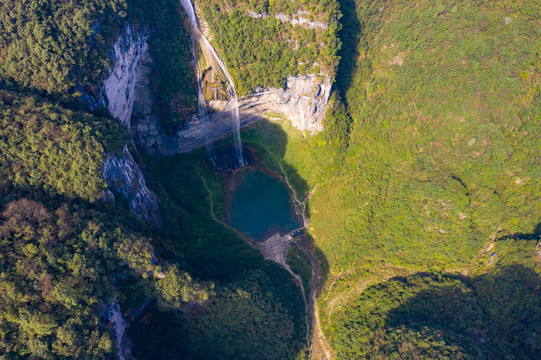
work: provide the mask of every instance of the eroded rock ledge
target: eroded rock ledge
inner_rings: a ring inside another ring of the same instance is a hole
[[[180,129],[171,135],[164,130],[153,108],[153,96],[150,90],[152,60],[148,52],[147,37],[128,28],[119,38],[113,49],[115,64],[108,79],[105,81],[102,92],[102,101],[116,118],[132,132],[137,147],[153,155],[161,156],[182,153],[204,146],[209,139],[213,141],[232,134],[232,126],[229,112],[222,109],[230,108],[226,101],[210,101],[210,120],[205,124],[195,115],[189,119],[185,128]],[[326,75],[288,76],[282,88],[258,88],[248,97],[239,99],[239,107],[241,127],[272,114],[283,114],[291,121],[292,125],[302,131],[315,133],[323,130],[323,120],[329,102],[332,84]]]
[[[129,204],[130,211],[139,217],[151,223],[162,225],[161,215],[158,206],[158,201],[156,195],[148,189],[143,173],[133,158],[127,146],[123,150],[123,156],[119,156],[106,154],[102,172],[108,187],[116,193],[122,195]]]
[[[135,97],[134,90],[138,82],[137,68],[142,56],[148,53],[147,34],[135,32],[132,26],[127,26],[119,36],[111,51],[114,63],[109,75],[105,80],[97,98],[92,99],[86,94],[88,108],[94,108],[101,106],[107,107],[112,115],[124,126],[130,130],[133,105]],[[121,154],[105,154],[102,173],[108,187],[105,198],[106,201],[114,201],[115,197],[119,195],[125,198],[129,204],[130,211],[140,218],[157,225],[162,225],[162,220],[158,205],[157,197],[146,185],[143,173],[133,158],[127,146],[125,146]]]
[[[171,155],[187,152],[205,145],[207,139],[216,140],[232,133],[232,126],[229,112],[222,109],[230,108],[225,101],[210,101],[210,119],[205,125],[196,115],[189,119],[186,128],[180,129],[172,136],[166,134],[152,108],[152,96],[149,87],[151,68],[151,60],[148,54],[144,54],[137,68],[138,83],[135,89],[135,95],[134,114],[131,120],[131,127],[137,146],[154,155]],[[285,115],[297,129],[311,133],[315,133],[323,130],[323,121],[330,97],[332,85],[327,76],[321,76],[309,75],[305,76],[287,77],[283,88],[259,88],[246,98],[239,99],[239,108],[241,127],[263,118],[270,113],[277,113]]]
[[[323,131],[323,121],[329,101],[332,86],[330,80],[325,76],[308,75],[304,76],[288,77],[283,88],[279,89],[273,88],[259,88],[251,95],[248,98],[240,100],[239,109],[244,116],[256,116],[272,112],[280,113],[286,116],[297,129],[313,133]]]

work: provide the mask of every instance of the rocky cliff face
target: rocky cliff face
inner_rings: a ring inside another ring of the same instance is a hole
[[[115,63],[108,78],[104,82],[99,101],[103,105],[107,106],[111,114],[130,130],[131,126],[131,118],[135,99],[134,90],[138,81],[137,68],[142,56],[147,53],[148,47],[147,40],[148,36],[134,31],[129,25],[119,37],[112,50]],[[127,146],[123,150],[122,157],[111,154],[106,154],[102,172],[109,189],[106,195],[106,200],[114,199],[114,194],[121,195],[128,201],[131,211],[140,218],[158,225],[162,224],[157,198],[147,187],[142,171],[133,158]]]
[[[313,75],[304,76],[288,77],[283,88],[279,89],[273,88],[260,88],[247,98],[240,101],[239,110],[245,117],[256,116],[270,112],[274,112],[283,114],[291,121],[292,125],[300,130],[307,131],[313,133],[318,132],[323,130],[323,121],[328,104],[331,92],[331,84],[329,78],[322,76],[320,77]]]
[[[130,122],[133,136],[138,147],[154,155],[172,155],[189,151],[204,146],[208,139],[214,140],[232,134],[231,114],[223,109],[231,109],[231,105],[224,101],[215,100],[210,102],[210,120],[205,124],[195,115],[189,120],[187,128],[179,129],[172,135],[167,134],[164,130],[152,107],[152,95],[150,88],[152,60],[148,52],[148,47],[140,46],[141,50],[138,54],[136,69],[124,65],[136,74],[132,77],[138,82],[130,93],[134,98],[133,115]],[[325,76],[308,75],[304,76],[288,77],[283,88],[260,88],[246,98],[239,99],[240,127],[262,118],[268,113],[280,113],[286,116],[296,128],[313,133],[323,130],[323,120],[329,101],[331,90],[330,80]],[[208,26],[202,17],[199,9],[195,7],[196,15],[205,35],[209,37]]]
[[[178,130],[172,135],[166,133],[153,109],[153,97],[150,90],[152,60],[148,51],[147,36],[136,33],[129,27],[120,37],[113,49],[115,61],[115,65],[103,88],[103,100],[112,114],[131,130],[137,147],[151,154],[161,156],[182,153],[204,146],[208,138],[214,140],[231,134],[232,128],[229,112],[222,109],[230,108],[226,101],[210,101],[210,120],[205,125],[194,114],[186,127]],[[323,131],[323,120],[329,101],[331,90],[330,80],[325,76],[308,75],[308,76],[287,77],[283,88],[259,88],[246,98],[239,99],[239,107],[241,127],[264,117],[269,113],[279,113],[285,115],[297,129],[313,133]]]
[[[173,155],[184,151],[177,151],[183,139],[176,136],[171,136],[167,134],[161,124],[160,120],[153,110],[153,97],[150,88],[152,60],[147,50],[141,56],[140,60],[137,65],[136,72],[137,83],[135,87],[134,98],[133,115],[131,119],[131,129],[136,145],[147,152],[154,155]],[[199,121],[194,117],[189,121],[191,132],[198,134],[197,126],[191,126]],[[187,151],[200,146],[204,145],[204,141],[197,146],[187,147]]]
[[[104,81],[103,88],[103,96],[106,104],[111,114],[129,129],[134,101],[134,90],[138,81],[138,75],[137,68],[142,56],[148,52],[147,34],[135,32],[129,25],[116,42],[112,50],[114,65],[108,78]]]
[[[102,172],[105,180],[108,185],[115,193],[120,194],[128,201],[129,205],[130,211],[146,221],[159,225],[163,225],[159,209],[156,195],[148,189],[143,174],[141,170],[134,160],[127,146],[123,148],[123,156],[117,156],[106,154],[106,158],[104,163]]]
[[[229,111],[221,111],[228,107],[226,101],[211,101],[210,121],[205,125],[195,115],[190,119],[186,128],[178,130],[174,136],[167,136],[161,126],[159,120],[153,113],[148,82],[149,67],[147,62],[140,63],[139,83],[136,89],[136,100],[134,108],[134,116],[131,121],[134,137],[137,145],[154,155],[171,155],[186,152],[204,146],[207,138],[215,140],[228,135],[233,131]],[[269,113],[279,113],[284,115],[291,121],[292,125],[300,130],[315,133],[323,130],[323,121],[329,101],[331,90],[331,84],[328,78],[324,77],[320,80],[314,75],[288,77],[283,88],[259,88],[246,98],[239,99],[239,107],[241,127],[263,118]],[[210,136],[204,135],[207,130]]]
[[[103,317],[108,323],[113,332],[117,347],[119,360],[135,360],[131,353],[131,343],[126,335],[126,331],[129,325],[122,315],[121,309],[117,299],[115,299],[113,303],[106,309],[105,309]]]

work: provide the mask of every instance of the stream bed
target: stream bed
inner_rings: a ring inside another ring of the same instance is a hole
[[[268,237],[277,233],[285,234],[301,226],[296,220],[290,204],[288,191],[283,184],[276,179],[267,175],[254,167],[245,167],[235,172],[232,176],[227,191],[227,220],[229,224],[247,234],[256,241],[263,241]]]

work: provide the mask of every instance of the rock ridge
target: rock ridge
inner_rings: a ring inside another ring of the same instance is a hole
[[[287,117],[291,122],[293,126],[300,130],[315,133],[323,130],[323,121],[329,101],[332,87],[330,80],[327,76],[321,75],[308,75],[304,76],[287,77],[283,88],[258,88],[248,97],[239,101],[239,111],[247,116],[274,112],[281,113]]]
[[[131,119],[133,110],[135,86],[138,82],[137,68],[142,56],[148,52],[148,33],[143,32],[137,33],[132,26],[128,25],[118,37],[111,51],[111,55],[114,60],[114,64],[110,71],[109,75],[104,81],[98,96],[93,99],[86,93],[86,102],[91,109],[100,106],[107,107],[112,116],[116,118],[120,123],[131,131]],[[104,154],[104,162],[102,170],[102,174],[108,186],[108,190],[105,195],[104,200],[109,201],[114,201],[116,195],[120,194],[128,201],[130,210],[139,218],[160,226],[163,224],[156,195],[148,189],[143,173],[135,161],[127,146],[125,146],[121,155],[108,153]]]
[[[136,145],[139,149],[156,156],[165,156],[188,152],[205,145],[208,140],[214,141],[232,134],[233,129],[228,109],[232,109],[227,101],[213,100],[209,101],[209,121],[204,125],[197,115],[192,115],[184,127],[177,129],[173,134],[166,132],[153,108],[154,99],[150,88],[152,60],[148,51],[147,34],[135,32],[132,27],[128,26],[113,47],[115,63],[110,75],[103,84],[101,103],[106,104],[112,115],[131,131]],[[245,126],[270,114],[280,113],[287,117],[297,129],[313,134],[323,130],[323,121],[330,97],[332,86],[329,76],[323,75],[288,76],[284,82],[284,86],[280,88],[257,88],[252,94],[239,100],[240,126]]]

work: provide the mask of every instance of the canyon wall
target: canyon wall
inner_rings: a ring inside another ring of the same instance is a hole
[[[280,113],[286,116],[291,122],[293,126],[300,130],[312,133],[323,131],[323,121],[328,104],[331,92],[331,82],[327,77],[323,76],[308,75],[304,76],[287,77],[283,88],[258,88],[248,97],[239,102],[240,107],[239,110],[245,117],[256,117],[271,112]]]
[[[185,127],[176,130],[174,134],[166,133],[153,109],[153,96],[150,88],[152,60],[148,52],[148,47],[143,47],[135,70],[131,69],[137,82],[136,86],[131,93],[134,97],[133,115],[130,123],[135,142],[139,148],[153,155],[160,156],[182,153],[204,146],[209,139],[213,141],[232,134],[233,126],[230,111],[223,111],[233,107],[228,102],[216,99],[209,102],[209,121],[205,124],[195,115],[188,119]],[[284,115],[291,121],[292,125],[302,131],[306,131],[312,134],[323,130],[323,121],[329,101],[332,86],[329,78],[324,75],[288,76],[282,88],[257,88],[249,97],[238,99],[241,128],[254,121],[264,118],[267,114],[278,113]],[[195,17],[200,25],[205,36],[210,36],[209,29],[197,6],[194,13],[189,16]]]
[[[166,134],[152,108],[151,94],[148,85],[150,69],[148,56],[147,61],[140,64],[139,83],[136,89],[136,101],[134,107],[134,115],[131,121],[132,130],[136,144],[141,148],[153,155],[172,155],[189,151],[204,146],[207,138],[214,140],[232,134],[232,126],[229,112],[220,110],[226,108],[226,101],[210,101],[209,121],[206,126],[195,115],[189,119],[185,128],[178,129],[172,137]],[[283,88],[258,88],[248,97],[239,99],[240,127],[245,126],[254,121],[265,118],[266,114],[279,113],[285,115],[297,129],[311,133],[323,131],[323,121],[330,97],[331,85],[329,78],[309,75],[305,76],[288,77]],[[205,136],[207,130],[209,135]]]
[[[165,131],[153,107],[153,95],[150,90],[152,60],[148,50],[148,33],[135,31],[132,26],[127,26],[119,36],[112,50],[114,65],[98,96],[87,103],[91,107],[98,105],[106,106],[114,117],[132,133],[136,147],[155,156],[172,155],[187,152],[205,145],[207,139],[215,140],[232,134],[232,127],[230,113],[221,109],[230,108],[226,101],[213,100],[209,102],[209,115],[210,119],[205,126],[195,114],[188,120],[186,126],[171,134]],[[289,119],[294,127],[309,133],[315,133],[323,130],[323,121],[331,93],[331,81],[325,76],[306,75],[287,78],[282,88],[259,88],[246,98],[239,99],[240,125],[245,126],[270,114],[283,114]],[[103,174],[110,190],[107,194],[107,200],[121,195],[128,201],[131,211],[140,218],[156,224],[162,223],[156,196],[147,187],[140,167],[134,160],[127,146],[120,155],[106,154]]]
[[[124,126],[131,130],[131,120],[135,97],[134,90],[138,81],[137,68],[142,56],[148,52],[147,34],[137,33],[131,26],[127,26],[119,36],[112,50],[112,56],[114,60],[114,65],[104,82],[97,103],[107,107],[112,115]],[[114,200],[114,196],[122,196],[129,204],[130,211],[139,218],[158,225],[163,225],[156,195],[147,188],[143,173],[126,145],[121,154],[106,154],[102,172],[109,189],[106,195],[106,200]]]
[[[135,88],[135,99],[131,121],[131,129],[137,146],[151,154],[161,156],[187,152],[205,145],[207,139],[215,140],[231,134],[232,128],[230,112],[221,110],[228,107],[226,101],[215,100],[210,102],[209,121],[205,126],[195,114],[187,122],[186,126],[177,130],[173,135],[166,134],[152,107],[152,96],[149,85],[152,60],[146,51],[141,57],[136,71],[138,82]],[[252,122],[263,118],[270,113],[279,113],[284,115],[291,121],[292,125],[300,130],[315,133],[323,130],[323,121],[329,102],[331,91],[331,82],[326,76],[307,75],[287,78],[283,88],[258,88],[248,97],[239,99],[240,127],[245,126]],[[209,135],[204,135],[207,130]]]

